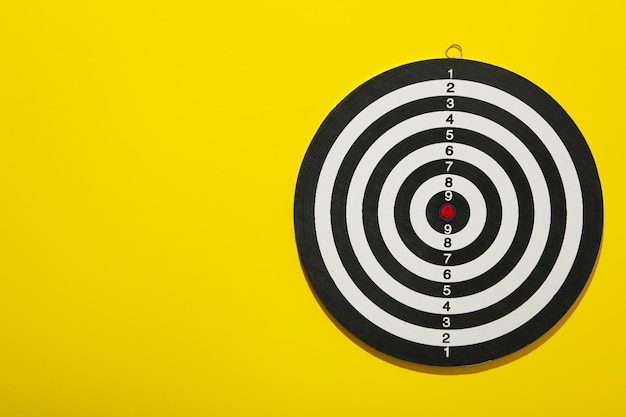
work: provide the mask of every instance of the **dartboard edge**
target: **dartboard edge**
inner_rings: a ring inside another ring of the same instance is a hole
[[[378,75],[352,90],[324,119],[305,153],[297,179],[294,203],[294,223],[297,248],[304,274],[324,308],[348,331],[369,346],[395,358],[429,366],[448,367],[481,364],[516,352],[543,336],[565,316],[585,288],[595,265],[602,239],[603,207],[601,184],[591,151],[576,124],[553,98],[529,80],[498,66],[465,59],[433,59],[406,64]]]

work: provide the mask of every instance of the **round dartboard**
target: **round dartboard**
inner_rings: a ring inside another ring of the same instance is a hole
[[[371,347],[398,358],[426,365],[451,366],[478,364],[515,352],[541,337],[563,317],[582,292],[596,262],[602,235],[603,207],[601,188],[594,160],[582,134],[564,110],[549,95],[528,80],[499,67],[464,59],[436,59],[411,63],[388,71],[362,84],[333,109],[317,131],[302,162],[295,193],[295,227],[297,244],[303,270],[320,301],[342,326]]]

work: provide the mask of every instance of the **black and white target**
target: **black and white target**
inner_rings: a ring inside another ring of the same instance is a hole
[[[313,139],[300,168],[295,197],[295,222],[296,240],[303,269],[317,297],[342,326],[371,347],[398,358],[426,365],[449,366],[478,364],[513,353],[541,337],[565,315],[581,293],[592,272],[600,246],[603,221],[602,191],[594,160],[582,134],[564,110],[543,90],[516,74],[488,64],[462,59],[437,59],[408,64],[383,73],[358,87],[327,116]]]

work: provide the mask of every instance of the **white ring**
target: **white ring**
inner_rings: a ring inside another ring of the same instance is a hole
[[[367,241],[361,211],[366,187],[369,179],[380,158],[398,143],[420,131],[433,129],[445,119],[445,111],[424,114],[405,120],[387,131],[367,151],[356,168],[347,194],[346,211],[346,221],[349,238],[361,266],[376,285],[384,292],[396,300],[412,308],[433,313],[441,313],[441,298],[427,296],[403,285],[396,280],[379,264]],[[496,284],[480,293],[457,298],[459,306],[458,314],[485,308],[500,300],[492,294],[510,294],[525,280],[540,258],[547,239],[550,213],[548,191],[540,169],[532,155],[510,132],[488,119],[468,113],[455,112],[459,127],[470,128],[487,136],[497,138],[519,160],[526,159],[527,163],[521,165],[532,171],[526,173],[531,185],[535,207],[534,223],[539,223],[541,227],[533,227],[530,240],[522,259],[509,274]],[[501,198],[510,200],[510,204],[503,208],[506,212],[503,217],[516,220],[509,223],[502,221],[498,235],[487,251],[477,258],[465,264],[449,267],[430,263],[414,255],[399,239],[384,242],[397,255],[397,260],[407,269],[428,280],[444,282],[443,274],[445,269],[451,270],[452,276],[450,283],[465,281],[476,277],[486,272],[502,258],[510,246],[516,232],[518,213],[517,200],[514,189],[503,169],[491,158],[481,157],[486,170],[497,174],[493,180],[498,181]],[[455,143],[471,161],[482,152],[463,144]],[[432,160],[432,152],[416,153],[424,160],[422,164]],[[432,144],[423,148],[430,150],[440,146],[443,153],[448,143]],[[393,200],[396,194],[381,195],[381,200]],[[391,225],[387,228],[383,223],[380,229],[395,230]],[[411,159],[416,164],[421,162],[417,159]]]
[[[393,203],[403,181],[413,171],[424,164],[432,161],[434,155],[445,155],[445,149],[451,142],[429,145],[412,152],[394,167],[385,181],[379,199],[379,220],[382,236],[389,250],[404,267],[415,274],[434,281],[443,281],[441,267],[419,259],[403,244],[393,221]],[[469,271],[460,275],[453,274],[454,278],[450,282],[458,282],[473,278],[487,271],[497,263],[511,243],[515,235],[518,222],[518,212],[517,197],[513,186],[507,174],[498,163],[483,152],[464,144],[454,143],[455,158],[479,167],[492,179],[502,202],[507,200],[507,205],[502,208],[503,213],[499,232],[491,248],[476,259],[468,267]],[[463,248],[467,244],[462,236],[453,240],[455,246],[448,249],[444,248],[439,235],[424,236],[424,242],[432,246],[431,242],[439,240],[437,249],[450,251]],[[476,228],[485,221],[486,209],[481,195],[482,202],[474,204],[476,212],[472,214],[471,221],[477,222]],[[412,223],[424,226],[428,222],[418,215],[411,218]],[[426,235],[431,228],[421,227],[421,231]],[[370,175],[360,171],[359,176],[370,178]],[[354,218],[348,214],[355,222],[354,227],[360,227]],[[467,245],[474,240],[469,236]],[[355,203],[360,197],[355,196]],[[470,235],[475,230],[469,230]]]
[[[398,282],[379,263],[367,242],[361,211],[366,187],[371,174],[381,158],[396,144],[422,130],[429,130],[445,119],[444,112],[432,112],[413,117],[398,124],[383,134],[364,155],[354,173],[352,181],[348,189],[346,207],[346,221],[349,238],[361,266],[375,284],[384,292],[399,302],[416,309],[440,314],[441,298],[424,295]],[[509,222],[501,221],[499,232],[491,246],[480,256],[465,264],[456,266],[444,266],[430,263],[416,256],[404,245],[395,228],[395,222],[386,225],[383,220],[391,217],[384,215],[380,218],[381,230],[391,231],[383,237],[388,248],[405,268],[419,276],[433,281],[454,283],[472,279],[488,271],[504,256],[514,238],[517,227],[518,211],[514,188],[503,169],[492,158],[482,158],[482,152],[465,145],[456,143],[455,147],[463,148],[462,152],[471,162],[479,154],[485,170],[493,174],[502,199],[509,202],[503,209],[503,218],[516,220]],[[498,297],[483,297],[484,292],[507,295],[519,287],[540,259],[547,240],[549,222],[550,210],[545,208],[550,206],[548,190],[538,165],[528,150],[507,130],[487,119],[472,114],[456,112],[460,127],[471,127],[489,137],[496,136],[519,159],[527,158],[531,174],[527,173],[533,193],[536,212],[533,221],[541,225],[533,228],[528,246],[522,258],[526,261],[518,263],[509,274],[496,284],[480,293],[458,298],[464,302],[465,307],[457,313],[473,311],[489,306],[498,301]],[[442,154],[447,143],[428,145],[425,152],[416,152],[414,157],[408,156],[416,165],[432,160],[432,149],[440,146]],[[394,201],[396,194],[381,194],[380,201]],[[447,268],[452,272],[452,278],[446,281],[442,275]],[[465,120],[462,115],[470,118]]]
[[[450,335],[449,346],[459,346],[475,344],[491,340],[514,330],[532,318],[548,304],[562,285],[575,259],[582,234],[582,194],[575,167],[567,150],[556,132],[538,113],[519,99],[499,89],[472,81],[455,80],[458,95],[487,101],[495,104],[517,117],[541,138],[550,153],[558,162],[557,167],[565,192],[567,216],[562,246],[555,263],[547,278],[537,291],[521,306],[504,316],[489,323],[472,328],[446,330]],[[402,87],[376,100],[352,119],[334,142],[323,164],[317,187],[314,214],[319,246],[324,262],[337,288],[355,309],[373,324],[398,337],[417,343],[441,347],[441,329],[431,329],[406,322],[386,312],[364,295],[352,280],[345,269],[335,246],[330,219],[332,191],[340,164],[356,139],[371,123],[398,106],[423,98],[443,95],[448,80],[431,80]],[[483,292],[466,297],[449,299],[456,305],[452,314],[474,311],[466,301],[472,297],[488,298],[486,294],[515,273],[515,268],[503,280]],[[400,286],[400,291],[407,292],[408,288]],[[499,137],[489,136],[502,144]],[[541,225],[540,229],[547,229],[549,225]],[[537,226],[533,231],[531,237],[537,232]],[[522,161],[523,168],[528,161]],[[518,141],[517,146],[525,147]],[[503,294],[499,289],[496,294]]]
[[[484,228],[487,216],[487,210],[485,201],[479,189],[471,182],[465,178],[454,174],[443,174],[431,178],[423,183],[416,191],[411,199],[409,213],[411,224],[416,234],[423,242],[431,247],[441,251],[453,251],[465,248],[476,240]],[[447,178],[452,178],[452,185],[446,189],[463,196],[466,200],[471,213],[467,223],[463,229],[457,232],[453,229],[448,235],[441,230],[434,230],[428,221],[426,214],[427,205],[431,197],[442,191]],[[451,239],[447,248],[444,243],[445,238]],[[393,229],[397,235],[397,224]],[[381,198],[379,207],[384,202]],[[388,234],[387,227],[384,234]]]

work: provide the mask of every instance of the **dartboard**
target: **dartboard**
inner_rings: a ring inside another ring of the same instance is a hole
[[[567,313],[583,290],[593,270],[601,242],[603,219],[601,186],[593,157],[581,132],[558,103],[537,86],[517,74],[489,64],[463,59],[435,59],[411,63],[385,72],[359,86],[330,112],[313,138],[303,160],[296,185],[294,209],[296,241],[303,270],[320,302],[345,329],[373,348],[399,359],[432,366],[477,365],[515,352],[543,336]]]

